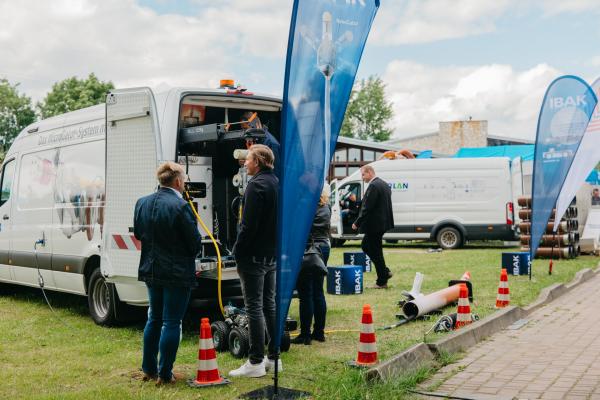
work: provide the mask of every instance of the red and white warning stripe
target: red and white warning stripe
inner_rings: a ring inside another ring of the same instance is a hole
[[[111,237],[112,238],[111,243],[111,247],[115,249],[123,250],[127,250],[140,251],[141,249],[141,242],[135,238],[133,234],[122,235],[118,234],[112,234]]]
[[[469,301],[468,296],[468,289],[465,284],[461,284],[460,290],[460,294],[458,302],[457,319],[455,329],[457,329],[471,323],[472,319]]]
[[[498,291],[496,303],[496,308],[504,308],[510,304],[510,296],[508,284],[508,279],[506,269],[503,269],[501,275]]]

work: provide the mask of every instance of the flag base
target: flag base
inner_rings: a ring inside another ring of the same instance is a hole
[[[259,400],[263,399],[268,400],[289,400],[305,398],[309,397],[310,393],[298,390],[291,389],[279,387],[276,395],[274,392],[274,386],[265,386],[265,387],[257,389],[251,392],[241,395],[240,399]]]

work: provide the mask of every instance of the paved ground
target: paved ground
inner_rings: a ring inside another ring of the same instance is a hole
[[[467,356],[459,362],[445,367],[436,374],[433,379],[421,385],[420,390],[473,399],[600,399],[600,274],[527,317],[528,323],[518,329],[516,324],[494,335],[490,339],[480,343],[468,352]],[[440,386],[435,385],[443,380]]]

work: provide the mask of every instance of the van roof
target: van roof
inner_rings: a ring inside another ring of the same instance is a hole
[[[374,168],[376,172],[388,171],[392,171],[396,170],[401,171],[407,168],[413,168],[422,170],[435,169],[439,169],[441,165],[448,165],[447,169],[490,169],[502,167],[510,163],[509,157],[490,157],[488,158],[443,158],[421,159],[398,159],[392,160],[386,159],[378,160],[369,164]],[[337,185],[338,188],[348,182],[361,180],[360,169],[342,180]]]
[[[178,113],[178,106],[174,108],[174,104],[179,105],[180,99],[184,96],[192,94],[211,96],[225,96],[232,99],[240,99],[236,101],[242,103],[256,101],[268,103],[276,103],[279,108],[282,102],[281,98],[273,95],[265,94],[257,94],[249,91],[243,92],[235,92],[229,89],[212,89],[193,87],[175,87],[169,88],[164,86],[154,90],[152,90],[159,113],[159,123],[161,126],[161,132],[165,131],[166,120],[172,120],[177,118]],[[105,103],[58,115],[32,123],[23,129],[16,138],[11,149],[15,150],[19,147],[18,143],[25,137],[34,134],[45,132],[49,130],[81,123],[87,121],[104,119],[105,113]],[[165,112],[170,108],[177,109],[175,112]]]

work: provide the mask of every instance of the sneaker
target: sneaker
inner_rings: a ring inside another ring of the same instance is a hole
[[[292,344],[296,344],[311,345],[311,337],[309,336],[298,336],[294,338],[291,341]]]
[[[266,375],[265,364],[264,360],[258,364],[252,364],[248,359],[240,368],[233,370],[229,372],[229,376],[234,377],[248,377],[255,378],[262,377]]]
[[[274,360],[269,359],[266,355],[264,359],[265,368],[266,372],[268,372],[275,369],[275,364]],[[283,372],[282,361],[279,357],[278,360],[278,372]]]

